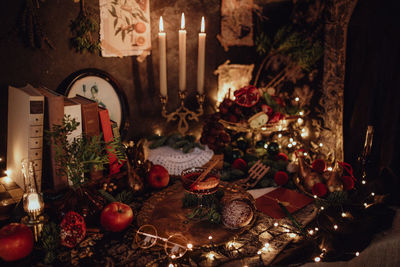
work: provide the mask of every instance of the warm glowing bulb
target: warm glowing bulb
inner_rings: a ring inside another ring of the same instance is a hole
[[[297,143],[296,141],[295,141],[291,143],[293,144],[294,147]]]
[[[366,203],[362,204],[366,207],[369,205]]]
[[[188,243],[187,246],[188,249],[192,249],[193,247],[194,246],[190,243]]]
[[[304,152],[303,155],[306,156],[309,154],[306,152]]]
[[[275,228],[276,226],[277,228],[278,224],[276,221],[273,225],[274,225]]]
[[[332,227],[336,230],[339,228],[337,227],[339,226],[335,225]]]
[[[278,134],[278,138],[281,138],[282,136],[282,134]]]
[[[371,196],[375,196],[375,193],[373,192],[372,191]]]
[[[159,32],[163,32],[164,31],[163,20],[162,16],[160,16],[159,25]]]
[[[294,233],[290,233],[289,236],[291,238],[295,238],[296,236],[296,234]]]
[[[313,231],[312,229],[307,232],[311,235],[315,234],[314,233],[314,229]]]
[[[271,245],[269,243],[265,243],[264,246],[266,248],[267,248]]]
[[[208,258],[211,260],[213,260],[215,255],[213,255],[215,254],[211,252],[208,254]]]
[[[256,253],[259,255],[263,252],[260,250]]]
[[[268,148],[268,144],[264,144],[264,148],[267,149]]]
[[[185,28],[185,18],[184,13],[182,13],[181,18],[181,30],[184,30]]]
[[[293,142],[293,138],[290,138],[289,141],[292,142]]]
[[[171,263],[167,266],[169,267],[173,267],[175,266]]]
[[[360,254],[361,253],[357,252],[354,254],[358,257]]]
[[[366,183],[366,181],[364,180],[362,180],[362,184],[365,185]]]
[[[7,177],[4,177],[3,182],[6,184],[8,184],[12,182],[12,180],[9,176],[5,176]]]
[[[324,207],[322,206],[319,208],[322,210],[324,210]]]
[[[0,161],[1,163],[3,159],[1,158],[3,157],[0,157]]]
[[[315,227],[315,231],[318,231],[320,229],[317,227]]]
[[[300,110],[299,115],[303,116],[305,114],[303,113],[305,112],[301,111]]]
[[[314,260],[316,262],[320,262],[321,258],[319,257],[315,257]]]
[[[212,240],[213,237],[211,235],[207,238],[210,240]]]
[[[297,103],[299,101],[299,97],[296,97],[295,100]]]
[[[316,199],[317,197],[317,195],[312,196]]]
[[[293,145],[292,144],[288,144],[288,146],[290,149]]]
[[[332,171],[334,169],[332,167],[328,167],[327,169],[328,171]]]
[[[28,211],[31,212],[37,211],[41,209],[40,208],[39,195],[36,193],[32,193],[28,195],[28,200],[27,198],[28,204]]]
[[[303,119],[302,118],[298,118],[297,122],[300,124],[302,124],[303,123]]]
[[[347,214],[344,212],[342,212],[341,216],[343,217],[347,217]]]
[[[323,145],[323,143],[320,143],[319,146],[322,147]]]
[[[204,33],[205,31],[205,23],[204,16],[202,16],[201,25],[201,32]]]

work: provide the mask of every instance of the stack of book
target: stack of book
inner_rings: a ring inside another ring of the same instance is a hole
[[[52,130],[53,125],[61,125],[65,115],[69,116],[79,122],[79,126],[68,138],[69,142],[83,133],[89,137],[98,136],[102,134],[105,142],[109,142],[116,138],[120,139],[119,130],[117,123],[111,120],[107,109],[102,108],[93,100],[78,95],[72,98],[68,98],[56,92],[43,87],[35,88],[28,84],[24,88],[9,87],[8,133],[7,162],[7,169],[9,170],[10,176],[21,188],[24,188],[23,179],[21,168],[21,162],[24,158],[35,162],[36,179],[41,180],[43,166],[44,187],[55,190],[56,192],[68,187],[68,178],[58,174],[55,158],[55,143],[47,145],[43,138],[43,130]],[[113,153],[109,153],[109,174],[114,174],[120,171],[121,166],[118,162],[117,158]],[[92,180],[97,180],[103,177],[103,171],[93,171],[90,174]]]

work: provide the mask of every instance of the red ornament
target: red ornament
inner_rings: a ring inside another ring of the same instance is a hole
[[[326,164],[324,160],[322,159],[317,159],[312,162],[312,170],[314,171],[322,174],[325,170],[326,168]]]
[[[281,152],[279,152],[275,157],[275,158],[278,162],[279,160],[284,161],[288,161],[288,157],[285,153]]]
[[[288,174],[286,172],[282,171],[279,171],[275,173],[274,180],[276,183],[276,184],[281,186],[287,183],[288,181]]]
[[[241,158],[237,158],[237,160],[236,158],[232,164],[232,168],[237,169],[243,171],[245,171],[247,167],[247,165],[246,161]]]
[[[317,196],[320,197],[321,197],[325,196],[327,192],[327,188],[326,188],[325,184],[321,183],[317,183],[313,186],[312,191],[312,193]]]
[[[23,224],[17,223],[12,223],[5,226],[0,229],[0,257],[5,261],[13,261],[21,259],[29,255],[33,248],[34,244],[34,240],[32,232],[29,227]]]
[[[253,86],[246,86],[234,92],[235,100],[235,101],[239,106],[248,107],[252,107],[258,103],[260,96],[260,94],[257,88]]]
[[[86,234],[86,225],[83,217],[79,214],[73,211],[69,211],[64,217],[60,225],[60,230],[61,244],[67,247],[72,248],[81,242],[84,238]]]
[[[342,178],[343,186],[344,190],[351,190],[353,189],[355,184],[353,178],[350,176],[343,176]]]

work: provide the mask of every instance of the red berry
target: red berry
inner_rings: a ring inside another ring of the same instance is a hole
[[[275,158],[278,162],[279,160],[284,161],[288,161],[288,157],[285,153],[281,152],[279,152],[275,157]]]
[[[232,164],[232,168],[240,170],[245,171],[247,167],[247,165],[246,161],[241,158],[238,158],[237,160],[236,158]]]
[[[326,164],[324,160],[322,159],[317,159],[315,160],[314,160],[312,164],[312,168],[315,172],[322,173],[324,172],[326,168]]]
[[[327,193],[327,189],[325,185],[326,184],[321,183],[317,183],[313,186],[312,191],[312,193],[317,196],[319,197],[323,197]]]
[[[343,186],[344,190],[352,190],[354,187],[354,181],[352,177],[350,176],[343,176],[342,178]]]
[[[287,183],[288,181],[288,174],[286,172],[282,171],[279,171],[275,173],[274,180],[276,183],[276,184],[281,186]]]

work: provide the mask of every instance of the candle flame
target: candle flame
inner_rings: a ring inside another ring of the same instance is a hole
[[[39,197],[37,193],[33,193],[28,196],[28,211],[32,212],[35,211],[40,210],[40,206]]]
[[[159,29],[160,32],[163,32],[164,31],[163,20],[162,16],[160,16]]]
[[[201,25],[201,32],[204,33],[205,31],[205,25],[204,16],[202,16]]]
[[[185,29],[185,18],[184,13],[182,13],[181,20],[181,28],[182,30]]]

